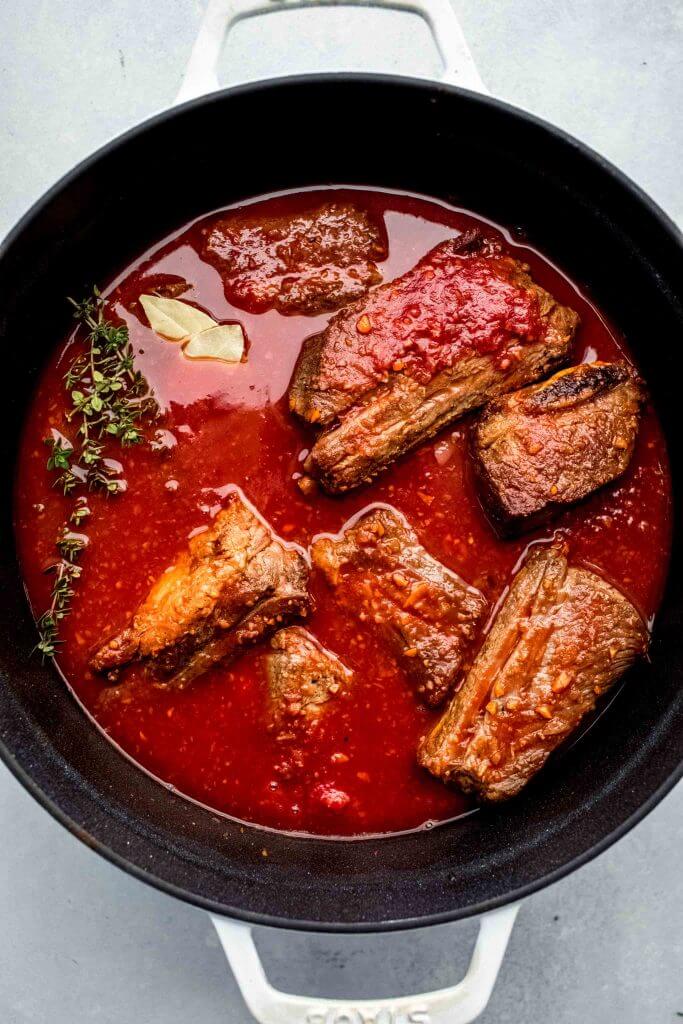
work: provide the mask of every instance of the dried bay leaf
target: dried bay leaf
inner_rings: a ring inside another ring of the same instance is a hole
[[[167,340],[178,341],[183,341],[195,334],[217,326],[216,321],[205,313],[190,304],[179,300],[156,295],[143,294],[138,297],[153,330]]]
[[[237,363],[241,361],[245,345],[244,333],[240,324],[226,324],[213,326],[195,333],[183,347],[183,353],[190,358],[217,359],[231,363]]]

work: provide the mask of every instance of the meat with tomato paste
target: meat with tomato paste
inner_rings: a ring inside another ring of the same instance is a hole
[[[434,775],[488,801],[500,801],[517,794],[546,762],[552,751],[574,731],[596,702],[647,648],[649,636],[643,617],[622,593],[593,572],[569,564],[563,550],[552,545],[532,551],[517,575],[475,662],[447,711],[419,746],[419,762]]]
[[[387,257],[386,233],[362,209],[350,204],[326,203],[317,208],[305,210],[293,215],[265,217],[244,211],[223,217],[205,232],[202,250],[204,258],[218,266],[223,278],[226,297],[237,306],[261,313],[273,307],[283,314],[314,314],[335,309],[364,295],[370,287],[382,281],[376,263]]]
[[[305,342],[290,388],[290,409],[310,423],[328,428],[314,444],[304,467],[330,493],[340,493],[368,482],[394,460],[459,417],[496,396],[540,378],[567,361],[579,317],[531,279],[527,266],[506,254],[501,245],[475,231],[440,244],[400,278],[373,291],[367,298],[339,312],[324,331]]]
[[[548,515],[580,500],[625,473],[633,455],[645,394],[639,378],[626,363],[591,363],[565,369],[548,380],[495,400],[485,407],[473,429],[472,450],[484,500],[495,522],[505,532],[532,528]]]
[[[313,563],[323,571],[339,605],[380,630],[423,701],[430,706],[437,706],[446,698],[460,673],[487,606],[484,596],[431,556],[420,543],[414,531],[396,510],[386,507],[371,509],[345,525],[339,535],[318,537],[311,547]]]
[[[236,490],[208,529],[194,536],[174,564],[162,574],[132,618],[132,622],[99,648],[90,661],[92,668],[115,678],[120,667],[135,661],[147,662],[155,676],[180,688],[218,662],[232,659],[245,647],[263,639],[288,622],[307,614],[310,607],[307,564],[300,550],[282,543]]]

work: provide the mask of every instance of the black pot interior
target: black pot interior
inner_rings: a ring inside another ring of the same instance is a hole
[[[94,726],[53,670],[28,657],[36,634],[16,566],[12,530],[12,466],[24,412],[45,356],[67,326],[64,294],[77,294],[108,277],[142,249],[198,214],[255,194],[315,184],[345,183],[405,189],[447,200],[524,231],[527,237],[585,287],[625,333],[646,377],[667,433],[676,490],[681,477],[678,381],[683,380],[682,249],[675,231],[652,205],[596,157],[549,127],[494,102],[431,84],[368,76],[319,76],[230,90],[161,117],[115,142],[65,180],[25,220],[0,257],[0,333],[6,373],[2,409],[8,456],[3,481],[0,624],[0,734],[6,760],[35,794],[77,834],[128,869],[187,899],[239,916],[306,927],[377,928],[463,916],[527,891],[572,868],[612,840],[656,801],[679,774],[683,750],[681,584],[679,544],[675,545],[668,592],[657,623],[651,663],[634,670],[616,700],[595,726],[520,798],[500,810],[482,811],[429,832],[357,842],[303,840],[239,825],[170,793],[119,753]]]

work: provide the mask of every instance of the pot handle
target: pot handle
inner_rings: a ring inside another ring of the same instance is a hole
[[[259,1024],[370,1024],[381,1021],[387,1024],[468,1024],[481,1014],[489,1001],[505,952],[520,904],[513,904],[481,916],[478,935],[468,970],[464,978],[456,985],[432,992],[394,998],[358,1001],[299,996],[280,991],[271,986],[267,979],[253,940],[251,925],[215,915],[211,917],[235,978],[248,1009]]]
[[[287,9],[351,6],[386,9],[416,14],[426,23],[431,33],[443,64],[442,81],[487,94],[487,90],[480,77],[450,0],[209,0],[175,102],[180,103],[219,89],[217,65],[226,36],[237,23],[245,19]]]

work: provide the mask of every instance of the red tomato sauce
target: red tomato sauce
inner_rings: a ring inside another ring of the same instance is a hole
[[[342,311],[334,321],[333,338],[337,348],[327,383],[342,388],[345,382],[352,382],[354,395],[365,392],[392,369],[397,369],[425,384],[440,371],[453,366],[466,354],[488,354],[498,362],[525,342],[541,340],[545,330],[536,295],[515,281],[515,266],[508,257],[495,255],[464,257],[440,250],[429,255],[393,286],[375,289],[362,304],[362,310]],[[343,345],[344,337],[354,330],[360,335],[352,349]]]
[[[90,536],[70,614],[62,623],[58,666],[76,695],[110,737],[139,764],[177,791],[239,819],[283,830],[339,836],[396,832],[452,818],[468,808],[464,797],[424,773],[415,762],[416,744],[436,716],[416,703],[412,688],[372,628],[339,609],[326,583],[315,574],[311,583],[317,607],[306,626],[357,674],[353,698],[331,706],[307,743],[295,749],[278,740],[269,726],[262,644],[229,666],[217,666],[182,692],[154,687],[139,666],[128,670],[121,686],[112,689],[87,668],[91,648],[124,625],[154,581],[185,547],[189,534],[211,521],[232,485],[237,485],[283,538],[306,546],[318,532],[337,532],[350,516],[372,502],[385,502],[402,511],[429,552],[482,591],[494,607],[529,542],[562,533],[573,559],[595,568],[626,592],[650,621],[660,601],[670,548],[670,479],[664,442],[654,409],[646,407],[634,457],[626,475],[544,528],[512,541],[499,541],[480,508],[467,455],[468,419],[461,420],[396,463],[372,484],[341,498],[303,495],[295,484],[315,434],[288,413],[286,391],[303,339],[324,327],[329,318],[246,312],[227,303],[218,271],[199,258],[203,220],[184,227],[124,270],[106,289],[110,312],[128,325],[138,365],[152,386],[163,413],[148,433],[160,430],[161,450],[145,445],[109,453],[125,465],[126,491],[112,498],[90,494],[92,514],[82,528]],[[68,401],[62,377],[74,353],[72,337],[58,344],[45,369],[26,420],[16,487],[16,538],[27,590],[36,617],[49,605],[56,537],[73,503],[53,488],[43,441],[53,427],[73,436],[63,420]],[[473,215],[426,199],[401,194],[326,188],[319,198],[355,202],[386,223],[389,258],[379,265],[385,282],[409,270],[437,243],[483,222]],[[246,362],[236,365],[186,359],[179,345],[162,340],[145,323],[136,300],[141,293],[180,279],[192,286],[181,295],[221,321],[241,322],[249,342]],[[510,254],[529,263],[534,280],[581,314],[574,361],[629,359],[627,345],[583,293],[541,255],[489,223],[482,224],[488,237],[500,237]],[[276,215],[309,206],[317,198],[310,192],[266,198],[250,209]]]

